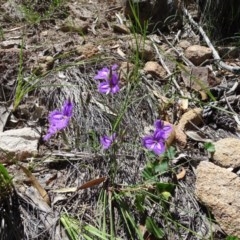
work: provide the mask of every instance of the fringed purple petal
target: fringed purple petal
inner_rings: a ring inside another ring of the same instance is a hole
[[[72,115],[73,109],[73,105],[69,100],[64,103],[64,105],[62,111],[56,110],[53,111],[49,113],[49,118],[48,116],[49,124],[49,128],[47,133],[44,137],[43,139],[46,141],[50,139],[50,137],[57,133],[59,131],[67,127],[69,123],[70,119]]]
[[[165,147],[164,142],[158,141],[160,142],[156,142],[153,148],[152,147],[153,152],[157,155],[160,155],[164,153],[165,149]]]
[[[111,92],[111,88],[109,82],[101,82],[98,86],[98,91],[103,94],[109,94]]]
[[[114,133],[114,134],[110,136],[105,136],[107,135],[100,137],[100,142],[103,148],[103,149],[107,149],[110,148],[111,144],[112,145],[116,138],[116,133]]]
[[[68,117],[71,117],[72,115],[73,110],[74,106],[72,102],[70,101],[66,101],[64,104],[62,113],[64,113],[62,114]]]

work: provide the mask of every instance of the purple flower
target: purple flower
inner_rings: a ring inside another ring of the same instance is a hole
[[[157,120],[154,125],[156,129],[152,135],[146,136],[142,138],[142,142],[143,146],[151,151],[152,151],[157,155],[161,155],[165,150],[165,142],[170,134],[172,130],[172,127],[169,125],[164,126],[164,122],[160,120]]]
[[[164,122],[160,120],[156,120],[156,122],[154,124],[155,128],[160,131],[159,134],[161,134],[162,138],[166,140],[169,136],[172,130],[172,127],[169,125],[165,125],[164,127]]]
[[[71,117],[72,115],[73,107],[73,103],[72,105],[71,100],[70,102],[69,100],[65,102],[63,108],[62,112],[64,116]]]
[[[69,100],[64,103],[62,110],[63,111],[55,110],[51,112],[50,113],[48,118],[49,124],[49,128],[47,133],[44,137],[45,142],[46,141],[50,139],[52,135],[56,134],[59,131],[67,127],[69,123],[70,119],[72,115],[73,108],[73,104]]]
[[[118,66],[119,65],[115,64],[110,68],[105,67],[98,71],[98,74],[93,78],[96,80],[103,80],[108,81],[111,77],[111,75],[115,75],[113,74],[117,75],[116,71],[118,67]]]
[[[98,70],[98,74],[93,78],[96,80],[100,80],[98,87],[98,90],[100,93],[107,94],[111,93],[114,94],[120,91],[119,83],[119,76],[117,72],[116,71],[119,65],[115,64],[113,66],[109,68],[105,67],[99,71]]]
[[[119,92],[120,89],[119,84],[119,79],[117,75],[116,74],[111,76],[113,77],[109,80],[105,82],[101,82],[98,86],[98,89],[100,93],[107,94],[111,93],[114,94],[118,92]]]
[[[145,136],[142,140],[143,146],[151,151],[152,151],[157,155],[161,155],[165,150],[165,145],[164,140],[158,130],[157,130],[152,134],[154,135]]]
[[[100,138],[101,146],[102,144],[103,149],[107,149],[112,145],[116,138],[116,133],[114,133],[110,136],[106,136],[106,135]]]

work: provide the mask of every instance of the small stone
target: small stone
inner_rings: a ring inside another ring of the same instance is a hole
[[[33,69],[34,69],[34,73],[37,75],[41,75],[52,69],[54,65],[54,61],[55,61],[53,57],[51,56],[43,56],[39,58],[38,63]]]
[[[1,160],[11,161],[12,159],[22,160],[28,157],[34,156],[38,154],[38,143],[40,136],[40,135],[37,131],[30,128],[20,128],[22,129],[18,129],[8,130],[0,133],[0,154]]]
[[[21,45],[21,39],[17,40],[10,40],[2,41],[0,44],[0,46],[4,49],[8,49],[16,47],[20,47]]]
[[[203,204],[209,208],[222,229],[229,235],[240,237],[240,214],[239,216],[240,208],[240,178],[235,174],[210,162],[202,161],[197,168],[196,173],[197,179],[196,177],[195,193],[197,197]]]
[[[192,45],[194,46],[189,46],[185,51],[185,55],[193,64],[198,66],[205,61],[210,58],[211,58],[212,54],[212,53],[211,49],[203,46],[197,45]]]
[[[231,167],[236,168],[240,167],[240,141],[239,139],[231,138],[224,138],[214,143],[215,147],[215,151],[213,155],[213,160],[216,164],[226,168]]]
[[[80,34],[84,34],[88,32],[89,24],[87,21],[83,21],[79,19],[73,19],[69,17],[65,20],[60,28],[63,32],[75,32]]]
[[[183,40],[179,42],[178,46],[185,50],[186,49],[191,46],[191,43],[186,40]]]
[[[128,62],[122,62],[119,69],[121,81],[124,82],[128,80],[129,80],[129,78],[132,74],[134,70],[134,65],[132,63]]]
[[[163,79],[164,78],[166,77],[166,72],[164,68],[156,62],[152,61],[150,61],[146,63],[144,67],[144,71],[151,74],[159,77]]]
[[[149,40],[144,39],[144,38],[139,35],[136,36],[137,40],[136,39],[132,39],[130,42],[130,48],[135,52],[137,52],[138,51],[140,56],[146,61],[150,61],[154,59],[155,55],[154,50],[152,44],[153,43]]]
[[[76,53],[80,56],[81,56],[82,59],[88,58],[93,56],[98,52],[98,48],[92,43],[88,42],[90,43],[87,43],[83,45],[77,45],[75,49],[76,49]]]

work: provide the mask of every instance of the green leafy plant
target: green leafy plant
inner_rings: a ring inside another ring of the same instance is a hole
[[[11,191],[13,186],[12,182],[12,178],[9,174],[6,168],[0,163],[0,197],[3,197],[8,196],[9,192]]]
[[[0,36],[1,40],[4,40],[4,32],[2,27],[0,25]]]
[[[239,240],[239,238],[235,236],[228,236],[227,235],[226,240]]]
[[[204,147],[208,152],[212,153],[215,152],[215,147],[213,143],[211,142],[206,142],[204,143]]]
[[[17,80],[16,86],[15,95],[13,106],[13,110],[17,110],[16,109],[26,95],[33,90],[38,87],[39,81],[42,79],[39,77],[34,76],[36,75],[32,75],[27,79],[24,78],[23,65],[23,47],[24,43],[22,40],[21,49],[19,55],[19,64]]]
[[[54,14],[56,10],[60,9],[64,2],[64,0],[52,0],[50,1],[44,2],[40,3],[40,4],[45,5],[43,10],[38,9],[39,6],[39,2],[32,3],[34,2],[30,1],[27,1],[22,3],[20,7],[22,11],[27,22],[31,24],[36,24],[40,23],[40,21],[48,19],[52,17],[53,17]]]
[[[148,231],[148,232],[153,234],[153,237],[154,235],[156,239],[162,239],[164,236],[165,235],[162,229],[158,227],[158,226],[152,218],[148,217],[147,218],[145,224],[146,224],[146,228]]]

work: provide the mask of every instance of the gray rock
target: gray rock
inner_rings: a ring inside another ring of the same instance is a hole
[[[224,138],[214,143],[215,147],[215,151],[213,156],[213,160],[216,164],[227,168],[229,167],[236,168],[240,167],[240,141],[239,139],[231,138]]]
[[[135,39],[130,40],[130,42],[129,42],[131,50],[136,53],[137,51],[139,54],[143,59],[143,60],[148,61],[154,60],[155,54],[152,44],[153,43],[149,40],[144,39],[144,38],[139,35],[137,35],[137,40]]]
[[[239,216],[240,208],[240,178],[235,174],[231,172],[224,168],[217,166],[210,162],[202,161],[199,165],[196,172],[197,179],[196,180],[195,193],[198,199],[206,206],[210,209],[216,220],[224,231],[229,235],[240,237],[240,214]]]
[[[19,39],[15,39],[11,40],[6,40],[1,42],[0,45],[3,49],[10,49],[15,47],[18,48],[21,46],[21,41],[23,40]]]
[[[40,136],[40,135],[37,131],[30,128],[23,128],[19,129],[16,129],[10,130],[3,132],[0,133],[0,154],[1,158],[5,161],[9,161],[13,159],[14,158],[18,160],[22,160],[28,157],[32,156],[37,155],[38,151],[37,149],[38,147],[38,143]]]
[[[211,49],[203,46],[197,45],[191,45],[193,46],[189,46],[185,51],[185,55],[193,64],[198,66],[199,65],[210,58],[211,58],[212,54],[212,53]]]
[[[74,18],[76,19],[69,17],[67,18],[66,18],[60,27],[60,29],[64,32],[75,32],[81,34],[86,34],[88,32],[89,24],[87,21],[83,21],[80,19]]]
[[[185,50],[186,49],[191,46],[191,43],[190,42],[186,40],[183,40],[179,42],[178,46]]]
[[[164,79],[167,75],[167,74],[164,68],[156,62],[154,61],[149,61],[145,64],[144,69],[144,71],[153,75],[157,76],[162,79]]]

